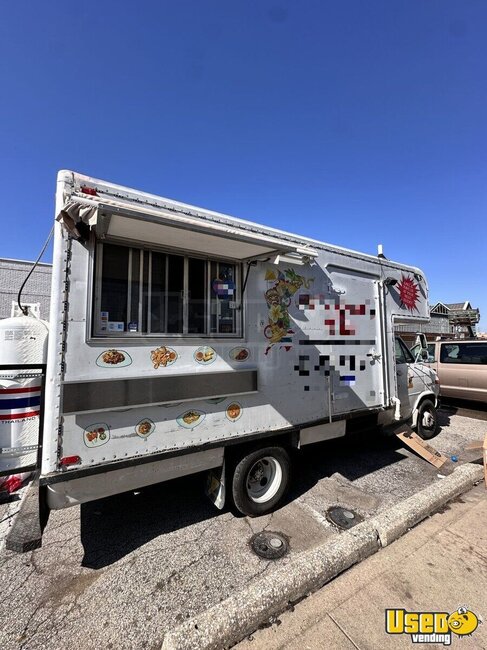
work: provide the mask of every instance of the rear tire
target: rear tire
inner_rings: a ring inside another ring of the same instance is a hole
[[[232,479],[232,495],[235,506],[243,514],[249,516],[257,516],[265,514],[273,510],[283,498],[289,486],[290,478],[290,458],[288,453],[284,448],[275,446],[258,449],[244,456],[238,463],[235,468]]]
[[[434,404],[429,400],[424,400],[419,404],[418,411],[416,429],[419,436],[424,440],[428,440],[437,435],[439,431],[437,413]]]

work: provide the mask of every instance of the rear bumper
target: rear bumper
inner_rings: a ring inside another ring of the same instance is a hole
[[[92,475],[69,479],[68,475],[65,480],[46,485],[47,503],[50,509],[60,509],[125,492],[180,477],[218,467],[223,464],[224,449],[220,447],[143,464],[135,465],[112,471],[102,472]]]

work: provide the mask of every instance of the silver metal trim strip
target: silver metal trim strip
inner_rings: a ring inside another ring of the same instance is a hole
[[[147,333],[151,334],[151,311],[152,289],[152,251],[149,251],[148,268],[148,286],[147,293],[148,291],[147,300],[147,324],[146,329]]]
[[[132,281],[132,259],[133,249],[129,247],[128,271],[128,279],[127,302],[127,306],[126,327],[126,331],[129,331],[128,324],[132,321],[131,308]]]
[[[63,414],[103,411],[131,407],[154,405],[183,401],[195,400],[253,393],[258,391],[257,369],[225,372],[202,372],[190,375],[169,375],[161,377],[147,377],[91,381],[65,382],[63,386]]]
[[[142,317],[143,305],[143,281],[144,259],[144,250],[141,248],[139,258],[139,293],[138,316],[138,332],[142,332],[142,325],[143,321]]]
[[[183,259],[183,324],[183,335],[187,335],[188,333],[189,302],[189,280],[188,276],[189,268],[189,260],[186,255]]]

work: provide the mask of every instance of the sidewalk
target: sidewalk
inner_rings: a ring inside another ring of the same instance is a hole
[[[419,648],[445,648],[439,644],[412,643],[411,636],[406,634],[390,636],[385,631],[385,608],[402,608],[410,612],[432,611],[451,612],[465,605],[486,621],[469,637],[452,636],[452,646],[463,649],[487,650],[487,492],[484,484],[480,484],[389,546],[355,566],[279,617],[273,626],[258,631],[236,646],[239,650],[278,650],[331,650]]]

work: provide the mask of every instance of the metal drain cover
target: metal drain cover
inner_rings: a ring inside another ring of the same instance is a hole
[[[289,551],[289,543],[285,536],[280,533],[264,531],[254,535],[250,541],[250,545],[253,551],[259,556],[266,559],[277,559],[282,557]]]
[[[363,521],[363,517],[351,510],[336,506],[327,510],[326,514],[329,521],[340,528],[345,529],[349,529]]]

